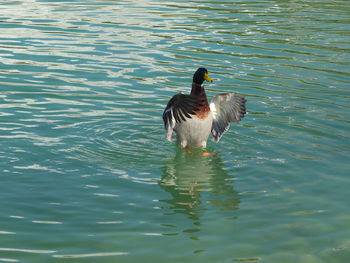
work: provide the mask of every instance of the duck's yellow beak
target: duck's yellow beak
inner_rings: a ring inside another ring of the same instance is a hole
[[[205,73],[204,76],[204,80],[208,81],[209,82],[213,82],[213,80],[209,77],[208,73]]]

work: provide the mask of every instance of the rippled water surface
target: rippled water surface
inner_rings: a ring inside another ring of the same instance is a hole
[[[283,0],[249,1],[221,1],[143,0],[115,1],[101,0],[73,1],[24,0],[0,2],[0,262],[274,262],[332,263],[350,262],[349,150],[350,24],[350,2],[346,0],[291,1]],[[216,155],[209,157],[187,154],[165,140],[161,115],[169,97],[178,92],[189,92],[193,72],[200,66],[206,67],[215,81],[206,86],[208,96],[227,91],[242,93],[247,97],[248,114],[240,124],[232,126],[219,143],[209,142],[209,150]]]

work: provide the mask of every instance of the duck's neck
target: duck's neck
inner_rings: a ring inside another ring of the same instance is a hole
[[[202,98],[200,99],[205,99],[206,102],[207,100],[206,94],[205,91],[204,86],[203,84],[199,84],[194,82],[192,84],[191,95],[193,95]]]

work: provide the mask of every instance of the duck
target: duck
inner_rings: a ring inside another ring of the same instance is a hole
[[[206,68],[198,68],[193,76],[192,88],[190,94],[185,94],[179,93],[175,95],[170,99],[165,108],[163,114],[164,128],[166,132],[166,137],[169,142],[176,141],[179,146],[184,149],[198,148],[202,149],[206,149],[209,135],[211,134],[215,142],[219,142],[224,133],[229,129],[230,123],[238,123],[246,115],[246,101],[245,97],[239,94],[230,92],[215,95],[209,104],[204,87],[204,81],[209,82],[213,82]],[[207,151],[201,155],[210,155]],[[176,136],[173,136],[175,132]]]

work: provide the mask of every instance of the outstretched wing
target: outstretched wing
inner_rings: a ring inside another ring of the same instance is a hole
[[[239,122],[244,116],[246,112],[245,104],[247,100],[242,96],[238,94],[230,93],[224,93],[226,94],[221,94],[214,96],[210,104],[210,108],[212,112],[213,116],[213,121],[212,128],[211,132],[214,139],[214,141],[218,142],[222,136],[228,129],[231,122]]]
[[[173,96],[168,103],[163,113],[164,128],[167,132],[167,140],[171,141],[172,134],[176,123],[180,123],[188,118],[192,118],[191,115],[194,115],[199,106],[201,106],[201,101],[197,98],[191,95],[185,95],[180,93]]]

